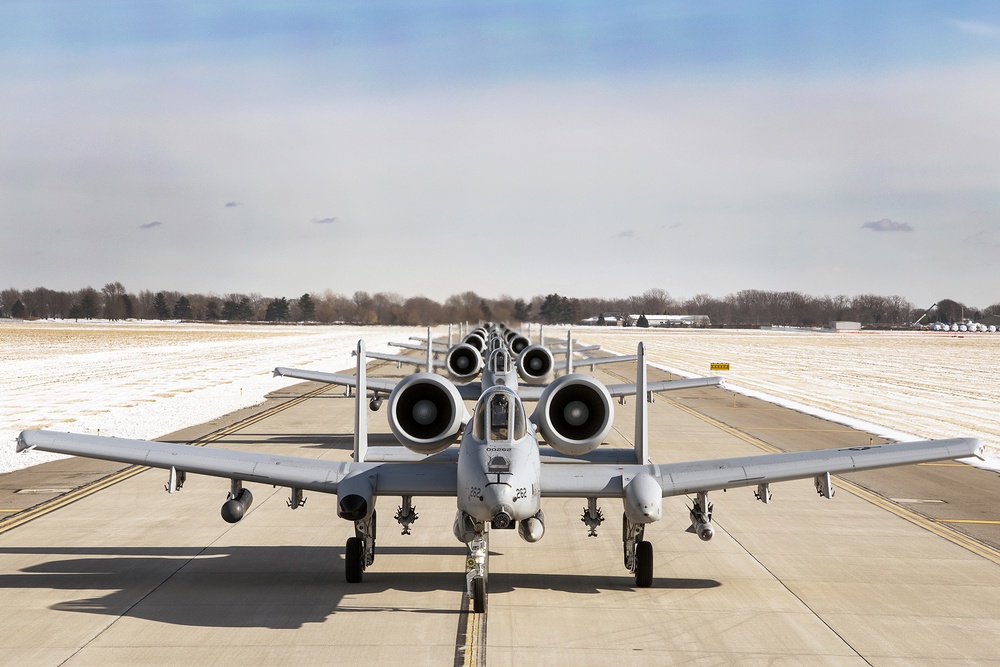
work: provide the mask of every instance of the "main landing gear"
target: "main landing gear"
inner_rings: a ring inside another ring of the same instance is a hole
[[[645,524],[632,523],[623,511],[623,525],[622,532],[624,563],[625,567],[635,576],[636,586],[642,588],[651,586],[653,579],[653,551],[651,543],[643,540]],[[603,513],[597,505],[596,498],[588,498],[588,504],[584,509],[581,519],[588,528],[588,536],[593,537],[597,535],[597,529],[604,521]]]
[[[375,556],[376,524],[377,512],[373,511],[369,518],[355,522],[355,536],[348,539],[345,552],[345,575],[347,583],[361,583],[364,571],[374,562]]]
[[[653,551],[651,543],[643,540],[645,524],[632,523],[623,512],[623,537],[624,565],[635,577],[636,586],[642,588],[651,586],[653,579]]]

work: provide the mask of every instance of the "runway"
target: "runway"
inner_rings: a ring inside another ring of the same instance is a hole
[[[229,487],[225,480],[190,476],[182,492],[167,494],[165,471],[134,471],[109,479],[122,466],[73,460],[0,476],[0,573],[0,598],[5,620],[0,647],[3,662],[39,665],[273,664],[604,665],[617,660],[632,665],[697,664],[1000,664],[994,640],[1000,630],[1000,488],[996,473],[948,463],[865,473],[840,480],[834,500],[818,498],[810,480],[772,485],[772,503],[754,501],[752,488],[714,494],[716,538],[706,543],[689,533],[685,498],[665,499],[663,520],[645,531],[656,552],[653,588],[639,590],[622,566],[620,506],[602,502],[606,521],[595,538],[587,538],[579,501],[545,500],[546,536],[532,546],[510,531],[491,532],[490,593],[486,615],[469,614],[463,594],[465,548],[451,534],[455,500],[415,498],[419,519],[406,537],[392,520],[399,498],[380,498],[377,559],[361,584],[347,585],[343,576],[343,548],[354,528],[336,517],[334,497],[311,493],[304,508],[288,510],[286,490],[249,484],[255,499],[247,518],[233,526],[218,515]],[[771,449],[792,450],[869,444],[869,435],[720,389],[658,395],[649,412],[653,459],[659,462],[748,455]],[[274,393],[262,407],[173,434],[169,440],[343,460],[350,459],[353,402],[340,389],[305,383]],[[632,435],[633,404],[617,409],[611,444],[627,447]],[[634,377],[634,364],[616,364],[595,375],[611,382]],[[372,439],[390,441],[383,411],[369,414]],[[64,504],[68,487],[84,489]],[[389,363],[369,372],[395,374]]]

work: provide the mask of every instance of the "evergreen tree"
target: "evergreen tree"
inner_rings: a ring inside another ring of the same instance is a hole
[[[167,303],[166,298],[163,292],[159,292],[155,295],[154,302],[154,308],[157,314],[158,319],[165,320],[170,317],[170,309]]]
[[[13,318],[22,319],[26,316],[26,308],[19,298],[11,307],[11,315]]]
[[[286,321],[290,319],[290,305],[287,299],[283,297],[279,299],[273,299],[266,308],[265,321]]]
[[[193,311],[189,299],[185,296],[181,296],[174,305],[173,316],[176,319],[187,319],[189,320],[194,318]]]
[[[82,298],[80,306],[80,316],[85,319],[95,319],[98,315],[98,306],[94,294],[90,292],[86,293]]]
[[[648,328],[649,324],[648,320],[645,314],[643,312],[639,317],[636,324],[637,327],[641,327]]]
[[[301,312],[301,319],[304,321],[311,321],[315,319],[315,303],[309,294],[307,293],[301,296],[298,301],[299,308]]]

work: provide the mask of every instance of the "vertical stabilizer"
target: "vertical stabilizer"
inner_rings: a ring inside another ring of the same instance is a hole
[[[572,374],[574,371],[574,367],[573,363],[574,359],[573,350],[572,330],[568,330],[567,335],[567,345],[566,349],[567,359],[567,374]]]
[[[427,326],[427,347],[426,368],[426,372],[430,373],[433,372],[433,341],[431,335],[431,327]]]
[[[364,461],[367,448],[367,411],[366,365],[365,346],[363,340],[359,340],[357,345],[356,394],[354,429],[354,461],[359,463]]]
[[[639,342],[637,349],[636,391],[635,396],[636,409],[635,418],[635,435],[634,439],[637,462],[642,466],[649,462],[647,402],[647,388],[646,367],[644,357],[644,342]]]

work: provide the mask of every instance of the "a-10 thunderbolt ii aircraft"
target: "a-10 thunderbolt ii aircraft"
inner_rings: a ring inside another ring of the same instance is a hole
[[[467,413],[452,411],[444,396],[456,390],[462,400],[478,400],[484,391],[499,383],[515,390],[523,401],[545,401],[572,386],[587,382],[586,376],[574,373],[574,351],[572,335],[567,336],[566,363],[555,363],[551,352],[541,345],[527,345],[517,356],[494,332],[483,345],[489,355],[484,366],[477,348],[464,343],[451,347],[447,363],[450,376],[456,380],[467,380],[480,374],[480,381],[455,384],[444,377],[432,372],[431,351],[427,350],[426,367],[428,371],[415,373],[401,379],[385,378],[369,378],[365,390],[371,393],[369,408],[379,410],[385,396],[389,397],[390,426],[408,418],[414,405],[422,405],[429,411],[433,406],[435,415],[447,414],[455,421]],[[276,375],[355,388],[358,376],[284,367],[278,367],[272,372]],[[722,385],[722,377],[697,377],[684,379],[652,382],[645,390],[649,393]],[[599,357],[576,360],[581,366],[635,360],[635,355]],[[607,385],[607,394],[619,398],[636,394],[636,385],[631,383]],[[473,361],[463,366],[466,371],[453,370],[454,351]],[[555,382],[560,389],[550,389],[556,369],[565,371],[565,375]],[[366,352],[367,357],[396,360],[396,355],[375,355]],[[453,421],[451,434],[457,433],[460,422]],[[413,364],[415,357],[398,357]],[[519,376],[526,383],[518,383]],[[572,380],[562,379],[572,376]]]
[[[557,372],[573,373],[574,364],[581,366],[589,365],[592,371],[596,365],[635,360],[635,355],[575,358],[575,354],[601,349],[599,345],[574,346],[572,331],[567,332],[565,347],[547,346],[542,335],[538,344],[533,344],[525,335],[501,325],[480,326],[464,336],[459,343],[452,345],[451,327],[449,326],[448,344],[443,346],[434,342],[429,326],[426,338],[419,339],[423,344],[396,342],[389,345],[426,353],[424,357],[420,357],[368,351],[367,357],[396,363],[398,367],[404,364],[424,367],[426,372],[432,372],[436,369],[444,369],[452,379],[458,382],[470,382],[486,368],[486,373],[493,372],[490,359],[498,349],[505,349],[513,367],[524,382],[533,385],[547,384]],[[298,370],[279,367],[274,374],[301,378]],[[370,387],[374,394],[371,407],[378,410],[380,391]],[[335,376],[339,378],[331,383],[350,385],[349,376]],[[437,353],[445,354],[442,362],[434,358]],[[463,394],[463,397],[474,400],[477,396]],[[555,355],[567,357],[557,361]]]
[[[387,455],[384,447],[368,447],[364,345],[359,341],[353,462],[344,462],[136,440],[43,431],[23,431],[18,439],[17,451],[34,449],[169,469],[168,490],[172,492],[183,485],[187,472],[230,479],[230,492],[222,508],[223,519],[233,523],[243,518],[253,499],[246,482],[290,487],[289,507],[301,507],[305,490],[337,494],[338,516],[354,523],[355,535],[347,540],[345,566],[347,582],[358,582],[375,559],[376,498],[397,495],[403,499],[395,517],[407,534],[416,518],[413,496],[443,496],[456,498],[455,536],[470,548],[466,585],[476,613],[486,609],[489,529],[514,528],[529,543],[538,542],[545,530],[542,498],[585,498],[582,520],[593,536],[604,519],[598,500],[615,498],[623,503],[623,561],[640,588],[653,583],[653,555],[651,543],[643,539],[646,526],[661,519],[664,496],[692,495],[691,529],[706,541],[714,535],[709,491],[756,485],[756,497],[767,503],[770,483],[813,477],[818,492],[829,499],[833,495],[830,474],[980,455],[979,440],[968,438],[912,442],[656,465],[649,460],[645,395],[648,389],[642,343],[637,349],[636,409],[634,449],[597,448],[610,429],[611,407],[609,391],[593,377],[571,375],[560,378],[546,389],[550,394],[529,417],[518,393],[502,383],[486,388],[479,397],[456,448],[450,446],[459,435],[450,418],[424,419],[430,411],[466,412],[457,390],[441,390],[438,404],[411,403],[411,415],[392,429],[408,455]],[[540,445],[539,433],[545,436],[547,447]]]

